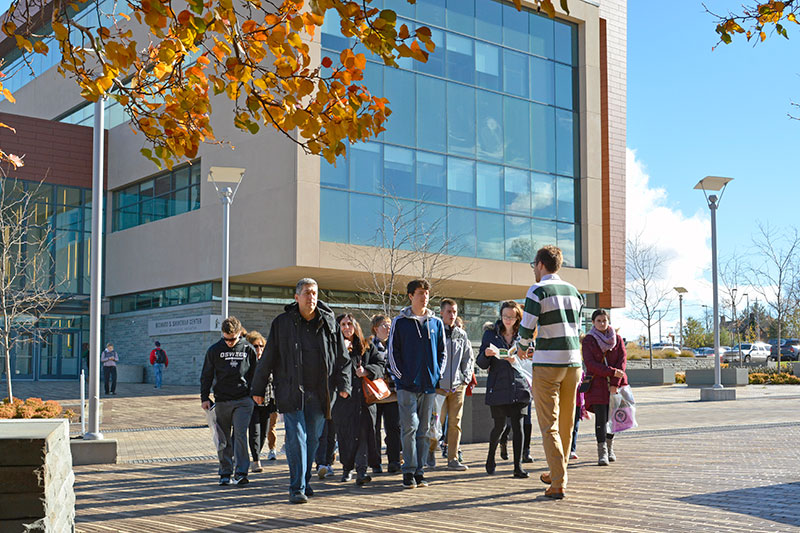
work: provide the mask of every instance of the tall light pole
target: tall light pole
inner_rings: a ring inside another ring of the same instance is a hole
[[[674,289],[679,295],[679,322],[680,344],[680,350],[683,351],[683,334],[682,307],[682,303],[683,295],[689,291],[683,287],[674,287]]]
[[[102,276],[103,278],[102,261],[104,198],[104,142],[105,138],[104,109],[105,99],[100,97],[94,105],[92,198],[91,256],[90,271],[91,275],[90,294],[90,318],[89,405],[88,431],[82,436],[86,440],[102,440],[103,436],[99,429],[99,410],[101,330]]]
[[[739,357],[740,366],[743,366],[743,361],[741,349],[741,344],[739,336],[738,317],[736,311],[736,295],[738,291],[735,287],[731,290],[732,298],[732,324],[736,331],[736,339]]]
[[[720,343],[719,320],[718,322],[719,310],[717,264],[716,212],[727,184],[734,179],[725,177],[707,176],[698,182],[694,189],[703,190],[710,210],[711,218],[712,264],[713,317],[714,321],[715,379],[714,389],[722,389],[721,378]],[[723,399],[722,395],[708,393],[706,399]],[[707,191],[720,191],[720,198],[713,194],[708,196]],[[731,389],[734,399],[736,390]],[[703,399],[703,391],[701,391],[701,399]]]
[[[230,252],[229,240],[230,228],[230,210],[233,200],[245,173],[245,168],[225,167],[210,167],[208,179],[212,182],[220,198],[223,208],[223,220],[222,229],[223,233],[222,254],[223,258],[222,267],[222,292],[221,313],[223,320],[229,316],[229,274]],[[235,189],[228,186],[220,188],[219,184],[227,184],[225,183],[235,184]]]

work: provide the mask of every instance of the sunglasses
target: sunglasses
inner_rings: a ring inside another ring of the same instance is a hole
[[[223,340],[227,343],[234,343],[238,341],[239,340],[239,336],[237,334],[237,336],[230,338],[223,336],[222,337]]]
[[[257,349],[260,348],[262,349],[265,348],[265,345],[261,344],[253,344],[253,347]]]

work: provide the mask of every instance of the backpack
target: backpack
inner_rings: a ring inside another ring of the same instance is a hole
[[[157,348],[155,354],[155,363],[162,364],[166,363],[166,355],[163,349],[159,348]]]

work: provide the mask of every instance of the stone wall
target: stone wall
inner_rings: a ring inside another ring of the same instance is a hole
[[[68,420],[0,420],[0,512],[0,532],[42,531],[57,533],[74,531],[75,508],[74,481],[69,439]]]
[[[653,359],[653,368],[669,368],[678,371],[689,369],[701,369],[714,367],[714,357],[698,358],[681,357],[673,359]],[[627,365],[630,368],[649,368],[649,358],[644,359],[628,360]]]

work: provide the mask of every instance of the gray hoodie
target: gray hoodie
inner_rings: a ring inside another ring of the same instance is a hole
[[[474,358],[472,346],[464,329],[453,326],[451,336],[445,340],[446,356],[446,360],[444,369],[439,384],[439,389],[449,390],[453,390],[461,385],[469,383],[472,377],[474,369]]]

